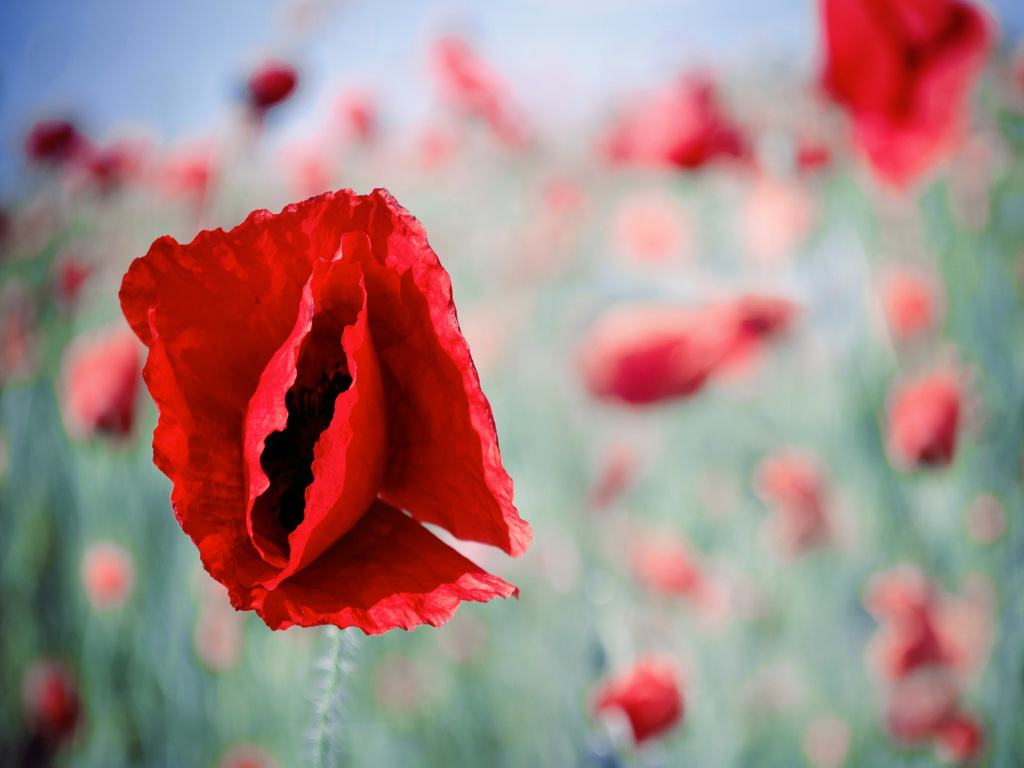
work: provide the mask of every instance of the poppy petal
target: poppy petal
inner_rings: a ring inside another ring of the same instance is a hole
[[[377,202],[368,229],[372,250],[360,254],[367,283],[370,324],[377,346],[384,381],[389,417],[389,457],[380,498],[409,512],[418,521],[441,525],[457,537],[500,547],[513,556],[523,554],[533,535],[528,525],[519,518],[512,501],[512,481],[502,466],[493,416],[457,320],[449,277],[428,243],[423,227],[383,189],[368,196]]]
[[[264,594],[255,609],[272,629],[282,629],[293,625],[310,626],[329,623],[343,628],[355,626],[372,636],[395,628],[412,629],[420,624],[441,625],[452,617],[461,601],[485,602],[497,597],[505,598],[518,594],[516,588],[497,577],[483,571],[412,519],[382,502],[376,502],[369,511],[343,538],[311,564]]]

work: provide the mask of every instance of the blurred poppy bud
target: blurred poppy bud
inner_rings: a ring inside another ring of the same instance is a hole
[[[38,659],[26,670],[22,683],[22,700],[28,723],[33,735],[54,743],[64,741],[72,736],[81,717],[81,703],[77,681],[71,672],[62,662],[52,659]]]
[[[87,142],[73,123],[65,119],[51,119],[37,122],[30,130],[25,139],[24,150],[29,161],[42,164],[60,164],[76,158],[87,148]]]
[[[138,343],[131,331],[126,328],[95,339],[83,338],[73,343],[65,353],[64,368],[63,416],[68,432],[79,439],[88,439],[99,431],[117,437],[125,437],[130,434],[134,423],[136,395],[139,381],[140,355]]]
[[[897,387],[891,399],[888,414],[887,436],[889,451],[894,464],[906,468],[924,465],[942,466],[950,464],[954,457],[960,416],[962,395],[959,377],[951,371],[943,371],[921,377]]]
[[[973,763],[983,752],[986,740],[984,728],[977,718],[968,713],[958,711],[939,727],[936,740],[936,751],[942,759],[957,765],[965,765]]]
[[[263,113],[270,108],[279,104],[290,96],[297,85],[298,79],[297,73],[294,67],[284,62],[276,61],[271,61],[265,63],[251,74],[246,84],[246,98],[249,105],[258,113]]]
[[[771,508],[773,532],[783,550],[788,554],[796,555],[829,541],[831,533],[827,509],[827,489],[823,470],[813,458],[794,451],[780,450],[763,459],[758,466],[755,477],[755,486],[758,493]]]
[[[622,674],[604,681],[599,687],[595,700],[594,708],[598,715],[615,711],[622,713],[628,720],[635,742],[639,744],[667,732],[681,720],[684,710],[684,702],[680,687],[678,670],[673,662],[665,658],[649,657],[637,662],[633,667]]]
[[[106,610],[119,607],[125,603],[130,595],[134,584],[134,563],[130,554],[120,546],[109,542],[103,542],[94,545],[87,550],[82,565],[82,580],[86,595],[92,605],[99,610]]]
[[[953,680],[946,674],[925,672],[917,674],[896,685],[889,691],[885,706],[885,727],[892,740],[906,744],[915,744],[932,739],[941,727],[954,712],[957,704],[958,692]]]
[[[882,307],[887,324],[893,337],[899,342],[921,334],[935,326],[940,318],[942,307],[941,285],[935,277],[922,271],[903,267],[889,269],[883,276],[880,285]]]

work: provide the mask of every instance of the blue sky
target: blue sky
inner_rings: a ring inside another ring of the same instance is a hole
[[[814,60],[814,4],[809,0],[486,0],[438,3],[425,0],[184,0],[37,0],[23,3],[10,0],[0,5],[0,194],[11,194],[18,180],[21,136],[35,118],[56,114],[74,114],[93,134],[104,137],[145,127],[155,138],[166,141],[210,131],[238,91],[247,68],[269,54],[295,59],[303,74],[302,88],[275,130],[298,130],[300,122],[311,119],[339,85],[367,86],[380,93],[386,112],[416,114],[429,104],[429,87],[423,68],[427,41],[440,30],[464,29],[525,94],[525,101],[581,111],[609,94],[655,81],[693,62],[732,66],[761,61],[785,61],[809,68]],[[1024,2],[1001,0],[993,4],[1004,25],[1004,37],[1018,40],[1024,30]],[[310,28],[301,33],[293,22],[301,6],[312,12]]]

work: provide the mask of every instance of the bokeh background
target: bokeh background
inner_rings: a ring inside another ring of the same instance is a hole
[[[342,1],[142,3],[52,0],[0,7],[0,764],[43,766],[815,766],[1024,765],[1024,491],[1024,160],[1024,9],[1013,0],[984,4],[999,26],[966,104],[965,130],[954,148],[911,185],[895,188],[865,164],[846,115],[819,87],[824,51],[817,4],[750,0],[566,0],[471,3]],[[521,588],[520,600],[463,605],[448,625],[371,637],[302,627],[271,633],[256,616],[234,612],[172,517],[169,482],[150,462],[155,410],[139,378],[141,345],[125,339],[116,294],[126,266],[165,233],[187,242],[201,228],[236,225],[249,213],[341,188],[387,188],[421,221],[452,279],[461,322],[492,405],[519,512],[536,529],[533,547],[518,561],[476,545],[460,545],[467,556]],[[714,90],[713,105],[689,104],[743,147],[718,146],[669,167],[609,150],[609,135],[679,76],[696,73]],[[635,405],[608,394],[620,338],[648,340],[676,322],[644,311],[683,307],[685,338],[729,338],[727,353],[675,396]],[[622,707],[594,711],[608,680],[653,657],[670,667],[684,710],[636,745]],[[298,77],[293,93],[257,109],[251,79],[271,62],[285,62]],[[478,92],[440,62],[438,40],[464,40]],[[899,431],[948,430],[931,456],[901,454]],[[64,150],[46,154],[30,141],[54,119],[74,126]]]

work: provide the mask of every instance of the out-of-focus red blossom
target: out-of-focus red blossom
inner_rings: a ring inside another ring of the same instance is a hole
[[[636,662],[632,667],[621,674],[604,681],[599,685],[594,701],[594,711],[598,714],[619,711],[628,719],[635,742],[639,744],[667,732],[679,723],[684,713],[684,702],[678,669],[672,660],[659,657],[649,657]]]
[[[335,116],[343,138],[366,142],[375,138],[378,132],[378,108],[376,100],[372,93],[362,90],[352,90],[343,94],[335,104]]]
[[[92,151],[87,154],[83,164],[87,177],[87,182],[102,194],[110,194],[121,188],[127,183],[138,180],[142,175],[147,149],[144,144],[138,141],[120,141]]]
[[[700,555],[681,536],[663,533],[656,535],[647,534],[633,537],[629,546],[629,560],[631,568],[638,581],[653,591],[683,596],[691,601],[697,609],[714,618],[722,618],[728,609],[727,596],[711,576]]]
[[[217,763],[217,768],[279,768],[279,764],[265,748],[257,744],[246,742],[234,745]]]
[[[917,672],[908,679],[901,681],[886,692],[884,715],[886,733],[895,741],[908,746],[931,745],[942,760],[958,765],[972,764],[983,752],[986,740],[983,726],[976,716],[965,710],[961,701],[961,693],[952,677],[940,670]]]
[[[582,343],[580,358],[584,380],[591,394],[599,398],[618,400],[633,405],[647,404],[694,394],[703,387],[714,369],[728,353],[736,329],[697,310],[670,306],[634,305],[612,309],[599,318]]]
[[[911,339],[933,328],[940,321],[944,303],[941,284],[934,275],[922,269],[902,266],[888,268],[882,275],[880,282],[880,293],[881,303],[887,324],[894,338],[899,341]]]
[[[745,296],[735,301],[696,309],[654,304],[626,305],[608,311],[595,323],[581,345],[580,361],[585,383],[592,394],[599,398],[619,400],[632,405],[647,404],[694,394],[703,387],[712,373],[727,363],[731,365],[749,356],[760,343],[786,331],[795,313],[795,306],[789,301],[772,297]]]
[[[621,251],[636,261],[650,263],[667,261],[675,257],[692,255],[695,250],[696,233],[694,225],[683,208],[671,198],[646,194],[630,196],[621,203],[615,215],[613,236],[616,243]]]
[[[87,439],[99,432],[115,437],[128,437],[133,428],[141,359],[137,340],[127,328],[120,328],[97,338],[83,337],[68,347],[64,357],[62,410],[67,431],[78,439]]]
[[[850,114],[855,141],[878,178],[897,187],[907,186],[953,152],[962,136],[972,87],[983,66],[993,38],[993,24],[980,6],[960,0],[822,0],[822,22],[825,52],[823,87]]]
[[[217,173],[213,147],[198,144],[181,147],[170,152],[163,160],[159,177],[159,186],[166,197],[183,199],[194,202],[201,202]]]
[[[80,158],[88,149],[89,143],[73,123],[65,119],[50,119],[37,122],[30,130],[25,139],[24,148],[28,160],[35,163],[58,165]]]
[[[827,483],[824,470],[814,458],[796,451],[781,450],[766,457],[758,465],[755,476],[755,486],[758,493],[774,511],[773,532],[780,546],[786,554],[796,555],[830,542],[833,534],[828,512],[827,495]]]
[[[578,211],[583,205],[585,201],[585,192],[579,183],[563,178],[550,178],[543,185],[543,195],[549,210],[557,214],[570,214]]]
[[[54,282],[57,294],[61,302],[66,305],[74,305],[85,283],[94,271],[94,267],[75,255],[68,255],[60,260],[56,268],[56,273]]]
[[[40,364],[40,333],[35,320],[35,306],[26,288],[18,283],[10,282],[0,294],[0,383],[10,383],[27,379],[36,373]]]
[[[893,740],[906,744],[917,744],[934,738],[941,726],[955,714],[958,703],[959,694],[956,684],[949,675],[940,671],[917,673],[893,686],[886,694],[884,717],[886,731]]]
[[[435,126],[426,126],[418,136],[416,148],[420,167],[424,171],[434,171],[448,164],[456,155],[458,151],[457,139],[449,132]]]
[[[632,482],[636,474],[638,461],[635,450],[623,443],[615,443],[602,458],[595,481],[590,493],[591,507],[597,511],[602,511],[617,501],[624,493]]]
[[[464,38],[448,35],[437,39],[431,48],[430,57],[431,68],[442,100],[459,111],[482,120],[497,137],[512,148],[520,148],[527,143],[528,133],[517,108],[513,106],[504,79],[485,62]]]
[[[249,77],[246,83],[246,101],[254,111],[261,114],[284,101],[292,94],[298,83],[298,75],[296,70],[291,64],[281,61],[268,61],[255,70]]]
[[[945,594],[932,583],[923,572],[913,566],[900,566],[876,575],[869,584],[865,598],[866,607],[880,621],[881,629],[867,649],[868,665],[882,680],[900,680],[920,670],[935,667],[943,668],[961,680],[966,680],[979,670],[987,656],[992,622],[989,589],[982,583],[975,587],[963,598]]]
[[[627,112],[612,129],[603,144],[603,152],[611,162],[663,169],[698,169],[718,159],[745,159],[748,154],[747,143],[739,128],[722,108],[713,80],[703,73],[680,77]]]
[[[72,737],[82,717],[82,707],[77,679],[63,662],[53,659],[39,659],[28,667],[22,680],[22,700],[29,727],[32,733],[50,742],[59,743]]]
[[[108,610],[122,606],[127,600],[133,589],[135,573],[134,562],[127,550],[110,542],[101,542],[90,547],[83,558],[81,575],[84,589],[89,602],[98,610]]]
[[[493,418],[456,318],[449,278],[429,245],[421,225],[383,189],[361,197],[345,189],[286,207],[279,215],[257,210],[232,231],[202,232],[187,246],[162,237],[126,273],[119,296],[127,319],[150,351],[144,375],[161,415],[154,436],[154,462],[173,480],[172,504],[180,524],[198,546],[206,570],[227,587],[235,608],[256,611],[272,629],[323,624],[356,626],[369,634],[448,621],[463,600],[484,601],[517,593],[513,586],[481,570],[420,524],[433,523],[461,538],[496,546],[515,556],[526,550],[532,533],[512,504],[512,482],[502,467]]]
[[[943,370],[904,383],[896,387],[892,393],[888,409],[887,440],[890,456],[895,466],[906,469],[921,466],[945,466],[953,461],[962,406],[963,395],[960,375],[953,371]]]
[[[806,138],[798,140],[795,156],[795,165],[800,173],[813,173],[821,171],[829,167],[832,162],[832,151],[828,145],[822,142]]]
[[[986,739],[985,729],[979,719],[969,713],[958,711],[939,726],[936,736],[936,751],[942,760],[959,765],[971,764],[977,760],[985,749]]]
[[[724,372],[748,372],[757,361],[765,343],[788,333],[792,328],[798,313],[797,305],[787,299],[769,296],[748,295],[714,310],[726,325],[734,324],[736,329],[720,368]]]

